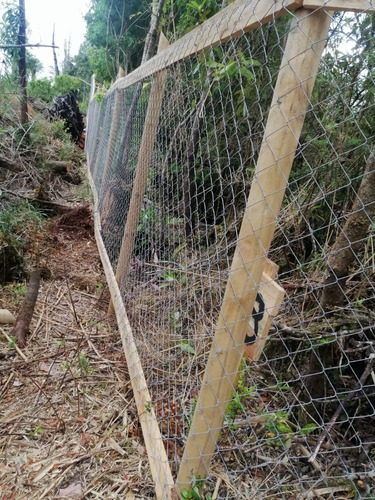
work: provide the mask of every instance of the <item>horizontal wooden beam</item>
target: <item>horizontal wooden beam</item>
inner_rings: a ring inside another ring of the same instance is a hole
[[[155,56],[124,78],[117,80],[108,92],[112,92],[117,88],[124,89],[155,73],[204,50],[240,36],[245,32],[248,32],[270,21],[302,6],[303,0],[236,0],[227,7],[219,12],[192,31],[171,45],[159,55]]]
[[[375,14],[375,4],[374,0],[303,0],[303,7],[309,9],[313,9],[324,8],[327,10],[339,11],[360,12],[364,12],[368,14]]]
[[[151,473],[154,480],[156,499],[176,500],[177,496],[172,475],[155,413],[151,405],[151,398],[131,328],[116,279],[102,239],[100,221],[98,210],[98,198],[94,183],[89,170],[88,177],[94,197],[94,224],[96,241],[114,306],[120,334],[127,363],[128,370],[131,381],[141,427],[150,465]]]

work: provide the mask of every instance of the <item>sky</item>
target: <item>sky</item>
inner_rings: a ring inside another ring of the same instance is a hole
[[[86,27],[83,17],[89,9],[90,0],[25,0],[26,19],[28,24],[28,42],[32,43],[51,44],[52,40],[53,25],[55,22],[55,44],[59,46],[57,50],[57,56],[60,70],[61,68],[61,63],[64,58],[64,42],[71,40],[71,48],[70,52],[72,56],[78,53],[79,47],[83,40]],[[51,48],[39,48],[33,49],[33,53],[42,63],[44,68],[43,72],[38,74],[38,77],[49,77],[54,75],[53,64],[53,53]]]

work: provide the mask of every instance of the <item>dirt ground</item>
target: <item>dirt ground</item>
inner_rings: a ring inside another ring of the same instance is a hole
[[[51,273],[50,279],[42,281],[26,347],[18,350],[11,336],[12,325],[0,325],[0,500],[85,499],[107,499],[116,498],[133,499],[154,498],[154,491],[145,448],[143,444],[122,346],[115,323],[107,321],[106,316],[109,297],[94,238],[91,211],[87,205],[72,214],[51,222],[39,241],[40,257]],[[16,316],[23,298],[25,288],[23,284],[15,283],[0,290],[0,308],[7,308]]]

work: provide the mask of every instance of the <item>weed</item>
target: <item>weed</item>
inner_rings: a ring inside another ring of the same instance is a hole
[[[17,296],[22,296],[26,294],[27,288],[25,284],[23,283],[15,283],[10,285],[4,286],[4,290],[8,290],[9,291],[13,294]]]
[[[89,363],[87,358],[85,354],[82,352],[80,352],[79,357],[79,366],[81,371],[86,374],[90,371],[89,367]]]
[[[186,352],[190,354],[195,355],[195,350],[193,346],[191,345],[187,339],[183,339],[179,344],[180,349],[184,352]]]
[[[11,336],[9,337],[10,339],[8,343],[8,347],[12,349],[15,349],[16,347],[16,338],[15,336]]]
[[[255,386],[246,387],[245,382],[245,369],[240,367],[241,373],[238,383],[237,390],[233,394],[232,399],[229,403],[227,409],[226,418],[228,419],[231,429],[234,430],[236,429],[236,425],[232,424],[234,420],[239,413],[239,412],[244,410],[243,401],[246,397],[250,396],[255,390]]]
[[[181,489],[181,496],[183,500],[212,500],[212,496],[209,494],[204,495],[202,491],[204,484],[204,480],[197,478],[193,475],[191,477],[191,489],[190,491],[185,488]]]
[[[13,203],[9,203],[7,206],[3,206],[0,212],[0,239],[7,243],[9,245],[15,247],[21,246],[23,248],[25,247],[30,231],[30,226],[33,226],[35,230],[41,230],[42,226],[42,214],[36,210],[26,201],[18,201]]]
[[[43,431],[42,427],[38,426],[36,426],[34,430],[30,431],[30,435],[37,438],[40,436]]]
[[[152,410],[152,403],[150,401],[146,401],[144,404],[145,412],[146,414],[150,414]]]

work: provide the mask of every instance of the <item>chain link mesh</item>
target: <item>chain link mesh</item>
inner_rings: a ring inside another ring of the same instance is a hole
[[[323,54],[270,250],[266,256],[279,267],[277,277],[268,276],[268,285],[281,287],[284,297],[270,327],[267,342],[256,362],[244,355],[237,375],[238,383],[226,405],[224,421],[203,491],[224,498],[370,498],[374,495],[375,399],[373,363],[374,349],[374,206],[375,200],[373,15],[332,12],[328,42]],[[155,143],[128,273],[120,282],[121,297],[127,312],[161,434],[173,475],[178,473],[214,335],[261,145],[275,85],[294,13],[288,15],[201,52],[168,67]],[[152,80],[152,76],[125,88],[118,87],[108,93],[102,103],[93,100],[89,108],[86,150],[98,201],[102,237],[112,268],[116,272],[130,201]],[[258,300],[249,321],[253,333],[271,305],[266,302],[263,314]]]

